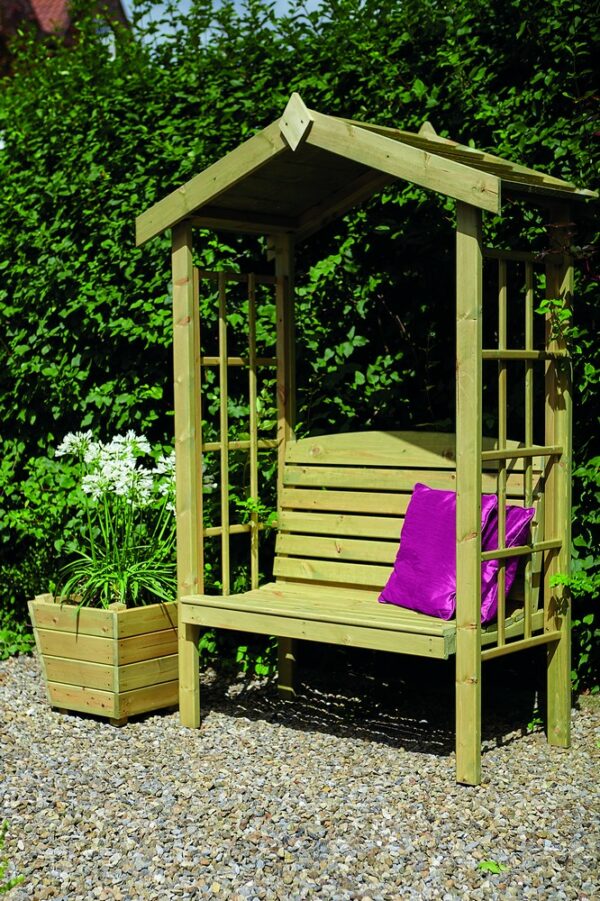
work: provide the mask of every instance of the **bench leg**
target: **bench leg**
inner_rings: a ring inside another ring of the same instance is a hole
[[[467,635],[462,655],[461,648],[457,646],[456,669],[456,778],[457,782],[469,785],[479,785],[481,780],[481,663],[477,647],[472,636]]]
[[[281,698],[290,701],[294,700],[296,692],[296,662],[297,644],[294,639],[280,637],[278,640],[278,693]]]
[[[198,648],[200,627],[180,622],[178,647],[179,655],[179,700],[180,720],[182,725],[191,728],[198,728],[200,724],[200,694],[199,671],[199,657]]]
[[[570,747],[570,729],[572,694],[570,670],[571,672],[570,632],[563,629],[563,635],[559,641],[548,646],[547,657],[547,737],[550,745],[566,748]]]

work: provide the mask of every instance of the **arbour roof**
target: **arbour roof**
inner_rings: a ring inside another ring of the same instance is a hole
[[[136,238],[139,245],[177,223],[190,218],[200,226],[254,233],[291,232],[300,240],[399,178],[493,212],[500,212],[502,190],[514,195],[569,199],[597,197],[597,193],[493,155],[438,136],[428,123],[417,133],[334,117],[307,108],[298,94],[293,93],[282,116],[137,217]]]

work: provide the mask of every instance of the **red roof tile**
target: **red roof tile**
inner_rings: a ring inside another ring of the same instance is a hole
[[[35,15],[40,27],[44,32],[48,33],[56,31],[64,31],[68,28],[70,20],[67,8],[68,6],[68,0],[30,0]]]

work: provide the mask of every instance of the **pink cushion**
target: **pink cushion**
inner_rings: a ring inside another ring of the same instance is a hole
[[[509,548],[526,544],[529,536],[529,527],[535,512],[534,508],[526,508],[514,506],[506,506],[506,536],[505,545]],[[496,617],[498,602],[498,592],[497,577],[499,566],[499,560],[485,561],[492,564],[492,577],[482,594],[482,623],[488,622]],[[488,520],[488,524],[482,531],[482,551],[492,551],[498,549],[498,518],[497,513]],[[520,559],[516,557],[508,560],[505,567],[505,594],[508,595],[516,576]]]
[[[422,483],[417,483],[407,509],[400,544],[393,571],[379,598],[380,602],[401,606],[444,619],[449,619],[454,615],[456,604],[456,492],[432,489]],[[482,495],[482,530],[487,529],[490,520],[496,512],[497,502],[496,495]],[[497,575],[497,561],[490,561],[482,564],[482,595],[494,583],[494,563]]]

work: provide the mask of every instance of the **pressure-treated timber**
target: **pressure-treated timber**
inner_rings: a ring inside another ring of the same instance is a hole
[[[234,357],[228,356],[226,360],[227,367],[250,367],[250,360],[242,357]],[[220,357],[202,356],[199,364],[204,367],[219,367],[221,363]],[[276,367],[276,358],[261,358],[255,356],[253,362],[255,366],[263,366]]]
[[[202,207],[202,214],[190,217],[186,220],[193,225],[201,228],[260,235],[269,234],[273,232],[297,232],[299,224],[296,216],[283,216],[272,213],[263,215],[245,210],[238,213],[212,205]]]
[[[500,212],[500,181],[496,176],[475,170],[466,165],[428,153],[419,148],[361,128],[330,116],[311,111],[314,122],[306,140],[309,144],[358,162],[368,167],[434,190],[441,191],[446,195],[493,212]]]
[[[291,149],[295,151],[302,141],[306,140],[314,121],[312,114],[305,105],[298,93],[294,92],[290,97],[280,121],[280,125],[281,131]]]
[[[457,510],[456,585],[457,597],[456,620],[456,761],[457,781],[475,785],[480,783],[481,737],[481,629],[480,618],[481,596],[481,468],[482,446],[481,426],[482,418],[482,273],[481,212],[473,206],[458,202],[457,208],[456,283],[457,296],[456,303],[457,341],[456,358],[456,438]]]
[[[277,508],[279,514],[283,508],[284,468],[288,448],[295,442],[296,406],[295,326],[294,295],[294,246],[291,237],[283,235],[275,235],[270,239],[274,255],[276,282],[276,310],[277,368],[277,439],[278,443]],[[296,671],[297,647],[293,636],[278,635],[278,691],[281,698],[292,700],[296,692]],[[309,115],[304,109],[301,99],[296,95],[293,114],[296,118]],[[307,139],[313,121],[311,116],[301,138]]]
[[[540,635],[533,636],[528,638],[514,641],[509,644],[503,643],[489,649],[483,650],[481,654],[482,660],[492,659],[501,656],[520,650],[524,650],[544,644],[554,646],[559,640],[561,636],[561,631],[555,631],[553,632],[546,632]]]
[[[482,560],[499,559],[505,559],[520,556],[524,556],[541,551],[553,549],[561,549],[564,540],[562,539],[546,539],[538,542],[534,542],[530,545],[522,545],[508,548],[489,550],[481,553]]]
[[[238,272],[231,270],[222,270],[216,271],[201,269],[197,269],[199,277],[210,281],[219,282],[221,278],[225,278],[226,282],[231,281],[246,285],[248,282],[248,274]],[[266,274],[254,274],[251,274],[256,285],[275,285],[277,282],[277,276]]]
[[[321,201],[308,209],[299,217],[294,235],[296,241],[301,242],[355,206],[377,194],[394,181],[392,176],[369,170],[356,178],[352,182],[329,194]]]
[[[543,515],[545,497],[535,486],[541,460],[551,473],[570,455],[570,441],[564,435],[567,418],[547,431],[546,447],[536,447],[528,424],[522,448],[509,441],[503,448],[508,423],[500,423],[499,448],[484,443],[483,453],[473,452],[481,434],[480,320],[481,252],[479,208],[498,211],[504,187],[517,196],[579,198],[598,196],[563,181],[441,137],[425,126],[418,135],[391,128],[339,119],[309,110],[298,95],[293,95],[283,117],[139,218],[139,242],[183,221],[267,233],[276,249],[305,237],[398,177],[458,199],[458,447],[437,453],[438,446],[414,445],[398,468],[406,472],[412,457],[415,473],[429,470],[439,484],[458,484],[459,581],[466,592],[459,591],[458,632],[442,649],[445,655],[458,640],[457,680],[465,689],[457,692],[458,723],[471,729],[459,729],[458,765],[471,782],[478,778],[479,675],[471,665],[479,651],[478,637],[489,647],[489,655],[511,653],[549,638],[559,648],[552,658],[561,662],[549,672],[564,671],[564,641],[555,642],[557,611],[547,604],[546,634],[539,637],[540,615],[535,606],[543,557],[549,578],[570,544],[560,525],[569,504],[561,478],[551,474],[548,511]],[[279,440],[279,534],[276,567],[279,573],[277,588],[300,593],[289,600],[301,605],[309,595],[326,605],[318,628],[333,626],[327,640],[375,645],[373,625],[337,622],[327,600],[333,592],[356,590],[356,577],[379,578],[377,557],[402,529],[406,489],[402,500],[365,500],[365,494],[394,494],[384,483],[392,456],[378,453],[377,443],[391,450],[394,440],[380,434],[355,449],[346,438],[294,444],[292,416],[280,416],[278,433],[289,429],[289,439]],[[495,478],[501,502],[533,503],[538,509],[531,546],[497,551],[498,559],[533,555],[525,574],[525,610],[513,611],[514,592],[496,630],[476,624],[477,567],[481,562],[478,515],[480,490]],[[288,638],[312,634],[311,617],[295,615],[293,606],[268,613],[260,607],[250,608],[247,597],[222,599],[222,623],[274,630],[273,623],[289,623],[278,632]],[[498,360],[502,372],[510,361],[521,360],[529,374],[535,361],[542,360],[556,373],[565,362],[564,349],[555,346],[537,351],[528,339],[522,351],[503,341],[501,348],[484,350],[484,358]],[[204,624],[204,610],[219,608],[199,592],[185,598],[187,624]],[[334,469],[381,468],[381,484],[352,484],[352,475],[330,475]],[[423,621],[413,619],[404,631],[420,638],[416,651],[404,635],[401,647],[411,653],[439,653],[422,641]],[[529,252],[491,250],[489,256],[531,267],[541,259]],[[293,350],[293,319],[279,320],[278,344]],[[284,355],[278,370],[279,389],[294,382]],[[201,535],[232,533],[232,526],[201,529]],[[227,441],[205,446],[204,451],[227,451]],[[329,482],[318,485],[319,474],[308,470],[317,463]],[[277,290],[279,302],[286,292],[285,275]],[[242,444],[255,454],[257,444],[251,440]],[[345,588],[329,578],[347,580]],[[348,501],[351,491],[363,497]],[[555,709],[564,706],[564,692]],[[293,465],[303,474],[290,473]]]
[[[485,360],[498,360],[509,361],[513,360],[532,361],[559,359],[569,356],[565,350],[553,351],[510,349],[505,349],[501,350],[489,349],[484,349],[481,357]]]
[[[227,447],[229,451],[236,450],[249,450],[251,445],[250,440],[232,440],[227,442]],[[223,448],[222,442],[207,442],[202,445],[202,449],[203,453],[222,452]],[[274,449],[278,447],[278,443],[276,439],[264,439],[260,438],[257,442],[258,449]]]
[[[250,450],[249,466],[250,470],[250,498],[258,499],[259,490],[258,483],[258,421],[257,398],[258,394],[257,379],[256,328],[256,277],[251,273],[248,277],[248,330],[249,364],[248,378]],[[258,511],[253,509],[250,516],[251,537],[250,558],[250,566],[251,588],[257,588],[259,581],[259,530]]]
[[[360,202],[371,197],[391,181],[400,178],[484,209],[499,212],[501,191],[505,187],[515,195],[524,195],[543,203],[554,197],[578,200],[597,197],[597,193],[487,153],[429,133],[412,133],[396,128],[338,118],[309,109],[298,94],[292,94],[283,115],[137,217],[136,238],[138,245],[184,221],[201,227],[268,235],[290,233],[298,242]]]
[[[437,135],[422,126],[418,133],[409,132],[398,128],[389,127],[343,118],[338,121],[406,143],[426,151],[501,175],[515,180],[520,179],[534,187],[541,185],[586,196],[597,196],[596,192],[577,188],[571,184],[547,174],[499,157],[488,152],[477,149]]]
[[[274,122],[223,157],[207,169],[167,196],[136,219],[136,242],[138,246],[165,229],[176,225],[190,214],[212,201],[224,191],[264,165],[272,158],[287,150],[288,146],[283,137],[278,122]]]
[[[534,302],[534,277],[533,264],[529,261],[525,261],[525,350],[529,352],[533,350],[534,332],[533,324]],[[533,445],[534,389],[534,379],[533,364],[531,360],[525,360],[524,404],[525,426],[525,444],[529,446]],[[531,620],[532,614],[532,559],[528,559],[525,566],[524,579],[524,599],[525,621],[524,636],[527,640],[532,634]],[[533,502],[533,482],[532,463],[530,459],[525,466],[525,506],[530,507]]]
[[[220,274],[218,282],[218,319],[219,369],[219,429],[221,449],[220,460],[220,499],[221,521],[221,579],[223,595],[228,595],[230,591],[230,544],[229,521],[229,435],[228,412],[228,383],[227,350],[228,340],[226,294],[226,280],[224,275]],[[249,445],[252,446],[252,438]]]
[[[454,485],[455,437],[449,434],[388,432],[384,433],[353,433],[296,440],[288,446],[281,480],[284,486],[278,520],[274,571],[277,581],[235,596],[190,596],[184,599],[184,620],[199,625],[260,632],[281,637],[279,686],[283,697],[293,697],[292,679],[296,651],[287,642],[300,638],[446,658],[456,650],[456,624],[377,602],[378,595],[388,576],[394,559],[403,522],[394,498],[401,498],[400,509],[405,509],[410,487],[417,481],[431,482],[445,488]],[[378,512],[346,513],[297,509],[297,500],[317,493],[339,506],[340,494],[348,505]],[[524,467],[530,463],[537,482],[544,462],[537,458],[526,458],[507,477],[512,502],[524,502]],[[504,634],[508,643],[523,637],[524,614],[514,597],[515,612],[507,611]],[[497,644],[497,627],[492,623],[481,632],[486,645]],[[532,615],[533,630],[543,627],[543,611]],[[343,486],[343,490],[316,490],[317,484]],[[481,443],[489,448],[497,441],[483,438]],[[518,443],[506,439],[507,446],[515,449]],[[305,486],[300,494],[293,493],[298,484]],[[353,466],[349,462],[350,448],[354,451]],[[487,471],[490,481],[497,476]],[[511,549],[499,553],[513,554]]]
[[[200,341],[197,298],[194,288],[191,229],[188,224],[174,226],[172,236],[173,309],[174,336],[173,345],[176,473],[177,557],[178,597],[203,589],[203,570],[201,537],[202,517],[202,477],[200,387],[199,381],[200,363]],[[179,634],[180,717],[183,725],[199,726],[199,667],[197,649],[199,631],[194,625],[182,624]]]
[[[371,469],[346,466],[296,466],[287,464],[284,473],[284,485],[291,487],[316,487],[341,489],[345,488],[404,491],[411,494],[416,482],[426,482],[429,487],[444,490],[456,490],[456,474],[453,470],[441,471],[426,469],[412,469],[407,470],[375,468]],[[507,475],[507,496],[517,498],[523,496],[523,474],[511,474]],[[497,477],[495,473],[486,472],[482,473],[482,486],[484,493],[495,490]]]
[[[106,609],[80,608],[76,605],[56,601],[49,595],[42,595],[29,603],[29,610],[50,704],[57,708],[90,713],[125,722],[128,716],[176,704],[178,697],[177,627],[178,615],[176,602],[129,609],[117,603]]]
[[[500,353],[507,350],[507,266],[505,260],[500,259],[498,263],[498,349]],[[498,363],[498,450],[505,450],[507,437],[507,368],[505,359],[499,358]],[[497,506],[498,514],[498,536],[497,543],[498,549],[503,550],[506,545],[506,459],[500,458],[498,462]],[[505,636],[506,598],[505,594],[506,578],[505,558],[499,558],[499,563],[497,579],[498,599],[497,617],[498,629],[498,646],[505,645]]]
[[[547,665],[548,698],[547,707],[547,729],[549,743],[563,747],[570,746],[571,694],[571,650],[570,643],[571,621],[571,604],[568,586],[551,584],[553,575],[570,573],[571,519],[572,410],[571,364],[569,360],[551,361],[546,364],[545,391],[546,398],[545,417],[546,442],[559,444],[564,449],[560,459],[553,462],[548,473],[545,503],[546,534],[561,534],[564,539],[561,548],[554,554],[549,556],[545,570],[545,632],[560,632],[560,639],[549,647]],[[551,259],[546,266],[546,289],[548,298],[560,302],[565,309],[572,310],[573,296],[573,263],[567,251],[571,243],[569,209],[565,206],[557,206],[551,211],[550,236],[551,246],[562,254]],[[546,318],[546,343],[550,350],[566,349],[566,339],[553,314],[549,313]]]

